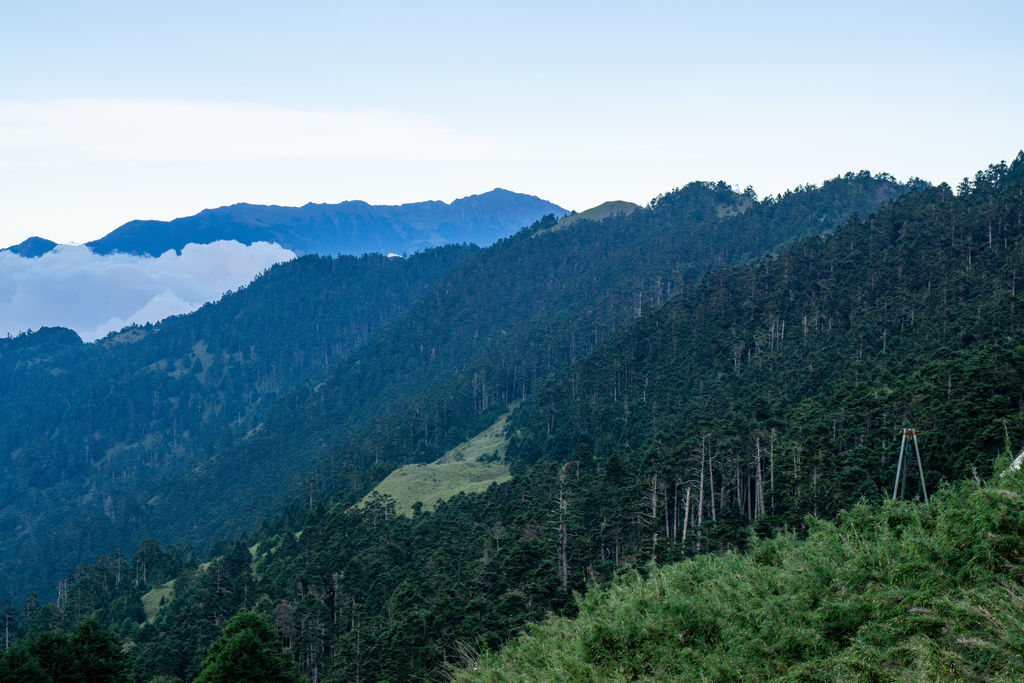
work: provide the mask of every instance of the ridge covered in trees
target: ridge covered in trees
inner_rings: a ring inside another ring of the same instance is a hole
[[[359,258],[307,256],[274,267],[251,284],[188,315],[172,317],[153,325],[131,327],[87,345],[70,330],[55,327],[0,340],[0,452],[6,456],[0,468],[0,597],[24,597],[31,590],[43,591],[76,566],[118,546],[129,547],[157,532],[151,521],[163,496],[221,445],[228,443],[266,413],[268,407],[299,385],[318,382],[391,319],[397,318],[456,265],[476,252],[476,247],[448,246],[417,254],[407,259],[370,255]]]
[[[210,538],[239,533],[291,500],[332,491],[340,497],[365,494],[336,479],[348,467],[434,461],[450,448],[480,432],[555,372],[578,361],[646,311],[661,305],[683,284],[694,281],[709,270],[765,253],[784,241],[834,228],[853,213],[866,213],[913,187],[861,172],[758,202],[752,194],[737,194],[723,183],[695,183],[657,198],[648,208],[602,221],[580,221],[569,229],[550,233],[553,215],[483,251],[451,270],[431,292],[366,343],[313,390],[297,392],[278,402],[259,426],[214,454],[198,477],[190,477],[166,499],[177,506],[161,515],[168,525],[158,531],[164,538],[182,538],[203,548]],[[237,472],[249,469],[257,475],[238,478]]]
[[[913,419],[921,431],[929,485],[982,470],[1020,425],[1017,326],[989,320],[1016,311],[1015,264],[1021,254],[1022,161],[993,167],[960,188],[902,187],[893,206],[818,238],[821,229],[843,223],[838,206],[877,200],[896,186],[863,173],[761,202],[713,183],[689,186],[628,215],[553,232],[547,220],[451,269],[431,293],[373,337],[315,388],[279,399],[256,428],[215,452],[205,467],[237,472],[244,462],[278,486],[292,480],[291,505],[271,519],[257,481],[249,531],[240,541],[211,544],[218,557],[203,566],[183,548],[148,546],[130,558],[114,552],[70,576],[58,602],[35,606],[13,622],[20,637],[69,627],[91,614],[125,639],[136,680],[165,675],[198,677],[210,646],[240,609],[262,613],[302,673],[321,680],[439,678],[471,648],[496,648],[526,625],[551,614],[575,615],[574,595],[638,566],[746,547],[754,536],[807,530],[806,513],[829,516],[863,498],[878,500],[894,474],[894,429]],[[510,419],[512,481],[441,503],[436,510],[397,518],[384,499],[357,512],[347,509],[394,465],[430,459],[488,424],[526,395]],[[142,597],[164,587],[164,603],[149,623],[141,613]],[[209,529],[240,530],[215,512]],[[194,502],[215,490],[193,478]],[[319,481],[299,474],[316,462]],[[228,488],[225,507],[242,499]]]

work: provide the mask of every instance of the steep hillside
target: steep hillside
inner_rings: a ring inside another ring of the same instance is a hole
[[[608,589],[593,591],[580,602],[578,618],[555,618],[531,629],[503,650],[472,662],[454,677],[462,681],[787,680],[1020,680],[1024,675],[1024,592],[1019,581],[1024,569],[1024,479],[1018,471],[984,486],[973,482],[944,490],[927,507],[916,504],[859,504],[833,522],[815,522],[805,540],[789,533],[753,544],[746,553],[705,556],[652,570],[648,576],[628,574]]]
[[[986,470],[1002,444],[1004,426],[1016,434],[1024,431],[1024,365],[1017,272],[1024,250],[1022,220],[1023,156],[1010,167],[994,166],[954,193],[946,186],[911,193],[866,221],[824,238],[810,238],[749,266],[715,272],[536,394],[510,421],[515,435],[508,457],[528,463],[546,457],[566,462],[582,441],[601,461],[622,450],[635,450],[659,479],[655,498],[677,493],[676,483],[694,490],[705,481],[704,516],[732,508],[743,518],[771,526],[795,525],[805,513],[831,514],[862,495],[875,497],[892,484],[899,428],[914,427],[921,433],[929,485]]]
[[[457,656],[459,641],[497,646],[527,622],[574,609],[570,593],[637,561],[677,558],[698,548],[729,547],[746,537],[747,519],[725,512],[711,541],[709,523],[685,541],[660,535],[666,498],[659,487],[652,511],[650,473],[643,459],[620,457],[601,463],[585,447],[574,450],[575,462],[565,468],[547,460],[528,467],[520,457],[515,478],[478,495],[456,495],[431,512],[395,517],[385,498],[352,513],[345,510],[392,467],[383,458],[433,459],[487,425],[548,375],[640,316],[689,279],[727,258],[743,258],[763,240],[818,230],[840,196],[861,207],[903,189],[864,173],[762,202],[704,183],[672,193],[629,217],[597,223],[582,221],[569,230],[532,237],[552,224],[549,220],[461,265],[414,310],[389,326],[313,391],[278,402],[258,428],[227,449],[219,450],[186,485],[164,496],[173,519],[202,539],[232,514],[258,520],[291,478],[292,505],[242,543],[213,545],[223,559],[179,573],[172,598],[148,627],[140,596],[165,585],[171,577],[117,584],[116,575],[154,562],[151,549],[132,558],[111,555],[72,576],[66,601],[36,610],[27,631],[71,622],[93,612],[131,639],[137,676],[196,675],[205,648],[226,618],[243,606],[261,605],[305,672],[345,679],[435,676]],[[662,274],[660,287],[642,289],[637,272],[656,284],[659,266],[679,279]],[[442,409],[441,419],[422,420],[428,408]],[[501,381],[504,361],[510,376]]]
[[[513,479],[476,496],[457,495],[428,513],[394,516],[383,499],[358,512],[297,505],[246,541],[259,544],[251,599],[213,598],[214,578],[198,577],[167,606],[153,626],[139,632],[136,666],[147,675],[196,672],[211,613],[262,603],[303,670],[348,679],[443,678],[446,662],[458,661],[467,642],[494,649],[524,625],[549,613],[574,614],[573,592],[613,578],[625,568],[747,547],[751,536],[806,528],[806,512],[826,516],[863,498],[882,500],[893,480],[897,430],[909,420],[920,429],[929,482],[961,476],[973,464],[984,470],[1005,443],[1004,427],[1016,440],[1024,431],[1021,389],[1024,383],[1013,269],[1024,246],[1024,157],[1011,167],[993,167],[955,194],[945,187],[915,191],[866,221],[854,221],[826,239],[814,237],[776,250],[770,257],[709,275],[615,336],[595,353],[530,393],[511,419]],[[910,292],[926,297],[933,326],[910,320]],[[770,314],[785,306],[786,333],[773,338]],[[913,272],[928,271],[933,287],[917,287]],[[840,310],[862,323],[847,335]],[[874,376],[866,370],[878,367],[917,369]],[[742,340],[760,339],[748,359]],[[906,311],[901,332],[892,309]],[[354,489],[343,476],[337,495]],[[252,581],[248,567],[235,580]]]
[[[98,253],[121,252],[157,256],[170,249],[179,251],[188,243],[204,244],[220,240],[235,240],[246,245],[259,241],[273,242],[301,254],[316,253],[321,254],[408,253],[447,243],[475,243],[485,247],[548,214],[560,216],[568,212],[559,206],[533,196],[496,189],[489,192],[457,199],[449,204],[435,201],[390,206],[351,201],[334,204],[310,204],[300,207],[289,207],[242,204],[206,210],[193,216],[167,221],[132,221],[87,245]]]
[[[553,217],[483,251],[448,274],[435,290],[378,334],[314,390],[297,393],[278,403],[260,426],[217,453],[151,508],[161,538],[183,538],[204,548],[218,534],[238,533],[301,492],[329,488],[338,472],[348,463],[364,467],[382,460],[403,464],[434,461],[450,448],[482,430],[554,372],[582,358],[620,328],[665,302],[678,288],[714,268],[764,253],[789,238],[833,228],[852,212],[866,213],[909,188],[863,172],[758,203],[723,184],[696,183],[658,198],[649,208],[599,222],[581,221],[573,229],[532,236],[553,224]]]
[[[600,221],[613,216],[626,215],[640,208],[638,205],[625,201],[609,201],[578,213],[573,213],[562,218],[550,229],[555,230],[565,229],[582,220]]]
[[[86,346],[70,330],[48,329],[0,341],[0,479],[0,595],[23,595],[33,589],[48,595],[54,582],[79,562],[120,545],[133,545],[152,530],[146,511],[154,507],[171,485],[202,464],[219,445],[228,443],[281,396],[301,384],[319,381],[385,324],[402,313],[475,249],[451,246],[425,252],[407,260],[380,256],[330,258],[309,256],[273,268],[249,286],[195,312],[143,327],[133,327]]]

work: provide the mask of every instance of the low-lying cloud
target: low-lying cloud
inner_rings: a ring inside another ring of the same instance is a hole
[[[209,244],[189,244],[178,254],[171,250],[157,258],[119,254],[97,255],[84,246],[61,246],[39,258],[24,258],[8,252],[0,252],[0,334],[7,335],[48,326],[61,326],[73,329],[86,341],[92,341],[133,323],[155,322],[171,315],[186,313],[217,299],[227,291],[248,284],[259,274],[274,264],[294,258],[295,254],[279,245],[261,242],[246,246],[234,241],[219,241]]]

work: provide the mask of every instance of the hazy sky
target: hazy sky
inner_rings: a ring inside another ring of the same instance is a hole
[[[358,199],[381,203],[454,198],[502,186],[580,210],[611,198],[646,203],[652,196],[695,179],[719,179],[766,194],[863,168],[951,183],[1024,148],[1024,3],[1016,2],[565,2],[322,2],[3,2],[0,13],[0,247],[36,234],[60,241],[93,240],[131,218],[170,218],[240,201],[290,205]]]

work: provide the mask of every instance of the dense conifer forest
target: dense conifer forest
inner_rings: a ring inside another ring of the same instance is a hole
[[[314,390],[296,392],[277,402],[260,427],[218,451],[201,473],[173,497],[180,507],[162,517],[169,525],[160,533],[201,545],[209,538],[242,532],[291,499],[335,491],[338,474],[351,463],[361,468],[429,461],[482,430],[557,371],[582,359],[607,339],[711,269],[762,254],[788,239],[832,229],[853,213],[866,213],[912,187],[862,172],[763,201],[734,192],[724,183],[695,183],[660,197],[645,210],[600,222],[581,221],[568,230],[553,230],[553,216],[481,252],[448,273],[433,291],[359,349]],[[238,478],[237,472],[250,469],[257,474]]]
[[[171,317],[155,325],[131,327],[92,344],[83,344],[73,331],[56,328],[0,340],[0,452],[7,454],[0,479],[0,530],[5,540],[0,555],[0,596],[13,597],[35,590],[50,594],[49,585],[80,563],[120,545],[134,546],[151,528],[170,487],[263,416],[270,405],[297,386],[318,382],[336,365],[434,286],[448,270],[477,251],[474,247],[448,246],[420,253],[411,258],[308,256],[274,267],[251,284],[189,315]]]
[[[378,468],[433,459],[487,425],[556,370],[584,357],[606,338],[707,270],[763,253],[781,241],[833,228],[854,212],[866,213],[910,188],[863,172],[761,201],[720,184],[696,183],[658,198],[648,209],[605,222],[579,221],[570,230],[552,231],[553,216],[486,250],[450,246],[405,259],[308,257],[276,267],[255,283],[199,311],[83,346],[68,332],[48,331],[0,341],[0,441],[9,458],[0,497],[0,526],[11,540],[0,554],[4,594],[19,601],[33,588],[50,598],[56,579],[80,563],[117,547],[132,548],[145,536],[192,544],[204,554],[221,538],[242,533],[295,498],[330,495],[346,465]]]
[[[132,679],[216,677],[236,660],[315,680],[442,679],[550,614],[584,621],[554,620],[502,655],[483,658],[483,677],[519,674],[531,656],[570,676],[592,679],[698,675],[773,676],[798,669],[808,675],[1007,676],[1019,670],[1019,656],[989,655],[1019,635],[1018,596],[1001,585],[1019,581],[1017,478],[971,483],[992,476],[995,459],[1024,434],[1024,347],[1018,322],[1017,267],[1024,253],[1024,157],[993,166],[954,189],[860,173],[762,200],[719,183],[697,183],[661,196],[644,209],[559,230],[551,217],[484,251],[453,250],[424,295],[357,341],[319,377],[304,376],[263,409],[238,417],[189,473],[163,490],[151,528],[164,543],[146,539],[130,554],[107,547],[58,584],[55,601],[9,604],[5,625],[17,646],[2,666],[51,667],[75,654],[45,654],[39,643],[75,639],[83,625],[123,644],[117,670]],[[403,516],[379,496],[358,510],[351,507],[395,466],[433,460],[510,411],[506,458],[513,480]],[[932,504],[879,505],[891,492],[900,429],[918,429],[929,491],[945,488]],[[63,331],[47,331],[0,343],[0,352],[26,367],[77,346]],[[803,616],[774,635],[754,638],[743,629],[771,618],[786,620],[789,609]],[[977,580],[977,595],[957,594],[966,578]],[[793,577],[795,569],[811,564],[814,582]],[[948,630],[950,620],[966,614],[963,633]],[[875,566],[884,545],[894,553]],[[836,584],[860,587],[836,595]]]

